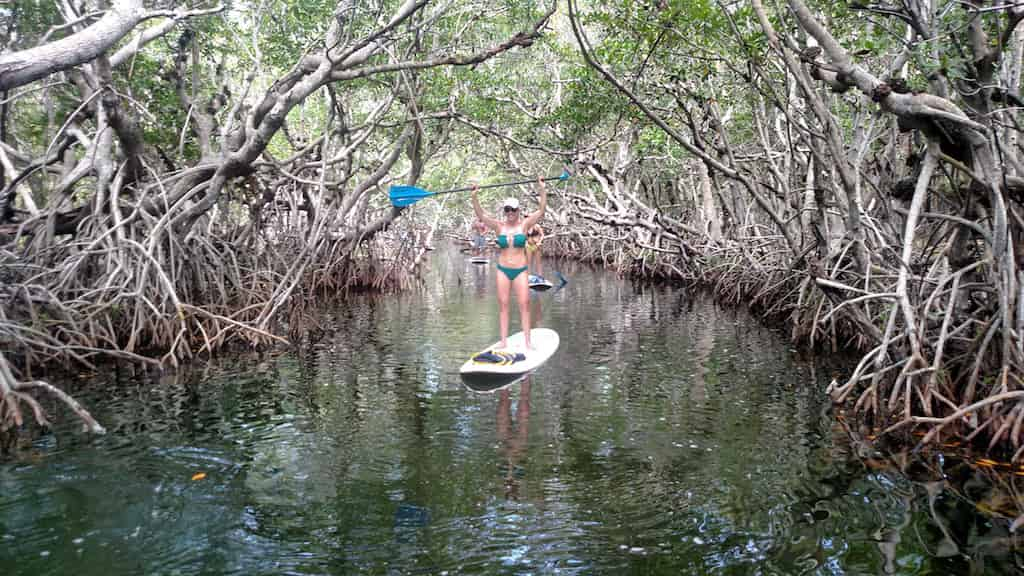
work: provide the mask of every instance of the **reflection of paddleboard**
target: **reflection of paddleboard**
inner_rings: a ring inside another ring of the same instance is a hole
[[[460,374],[463,384],[472,391],[480,393],[492,393],[506,388],[525,379],[530,374],[504,374],[482,373],[466,373]]]
[[[485,257],[473,257],[470,259],[471,263],[478,264],[486,264],[489,262],[489,258]]]
[[[475,354],[460,367],[460,374],[520,374],[528,372],[538,367],[554,354],[559,345],[559,337],[556,331],[544,328],[531,329],[531,350],[525,350],[524,332],[518,332],[508,337],[506,348],[498,349],[499,341]]]
[[[549,281],[540,276],[531,274],[528,279],[528,283],[530,288],[536,290],[545,291],[553,287],[553,284]]]

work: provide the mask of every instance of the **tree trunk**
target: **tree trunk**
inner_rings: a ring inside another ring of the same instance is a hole
[[[722,238],[720,217],[715,202],[713,191],[713,184],[707,167],[703,161],[696,161],[699,180],[699,185],[701,202],[699,211],[700,219],[700,228],[715,242],[719,242]]]
[[[19,87],[59,71],[65,70],[93,60],[131,32],[146,16],[141,0],[117,0],[96,23],[79,32],[53,42],[25,50],[0,56],[0,91]]]

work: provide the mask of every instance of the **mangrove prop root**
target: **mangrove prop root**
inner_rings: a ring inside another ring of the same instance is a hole
[[[967,241],[972,234],[988,242],[992,234],[978,234],[979,223],[940,217],[922,207],[939,154],[931,147],[925,172],[916,180],[915,196],[902,227],[884,227],[867,218],[873,232],[862,240],[846,236],[827,251],[807,249],[795,261],[782,240],[765,226],[749,224],[727,230],[724,237],[712,242],[706,236],[671,227],[668,219],[638,224],[617,211],[592,205],[574,210],[559,234],[544,243],[545,255],[590,260],[626,276],[706,287],[724,304],[747,306],[772,322],[787,323],[792,338],[816,346],[861,350],[863,358],[847,376],[835,379],[827,388],[835,403],[852,402],[852,408],[888,434],[925,429],[923,444],[935,443],[943,430],[968,438],[986,436],[982,449],[1010,451],[1016,460],[1024,455],[1024,409],[1016,350],[1021,346],[1021,333],[1006,322],[1011,300],[1000,296],[1018,288],[995,270],[1008,264],[989,251],[978,251],[976,259],[955,258],[957,243]],[[868,259],[861,263],[853,256],[856,242],[866,243]],[[930,260],[923,260],[922,250],[930,250]],[[989,246],[972,240],[970,246]]]
[[[5,432],[13,428],[19,428],[25,423],[21,408],[22,404],[29,406],[38,425],[48,427],[49,421],[37,400],[26,392],[32,390],[39,390],[60,400],[80,418],[86,431],[97,434],[104,434],[105,430],[79,402],[60,389],[44,381],[20,381],[16,379],[10,366],[4,355],[0,352],[0,432]]]

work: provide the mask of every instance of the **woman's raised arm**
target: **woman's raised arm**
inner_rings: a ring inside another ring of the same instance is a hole
[[[500,222],[484,213],[484,212],[480,205],[477,194],[478,190],[478,185],[474,182],[472,185],[471,200],[477,218],[484,223],[490,228],[496,232],[500,232],[501,226]]]
[[[524,230],[529,230],[539,221],[546,211],[547,199],[547,192],[542,175],[538,179],[538,184],[540,191],[539,205],[538,209],[525,218],[523,225]]]

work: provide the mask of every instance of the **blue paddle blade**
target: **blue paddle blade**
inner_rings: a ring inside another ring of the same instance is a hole
[[[389,197],[394,207],[405,207],[413,204],[422,199],[433,195],[434,193],[412,186],[406,186],[401,185],[397,186],[391,186],[389,190]]]
[[[563,181],[567,180],[570,176],[568,169],[563,169],[563,170],[562,174],[558,177],[559,181]]]

